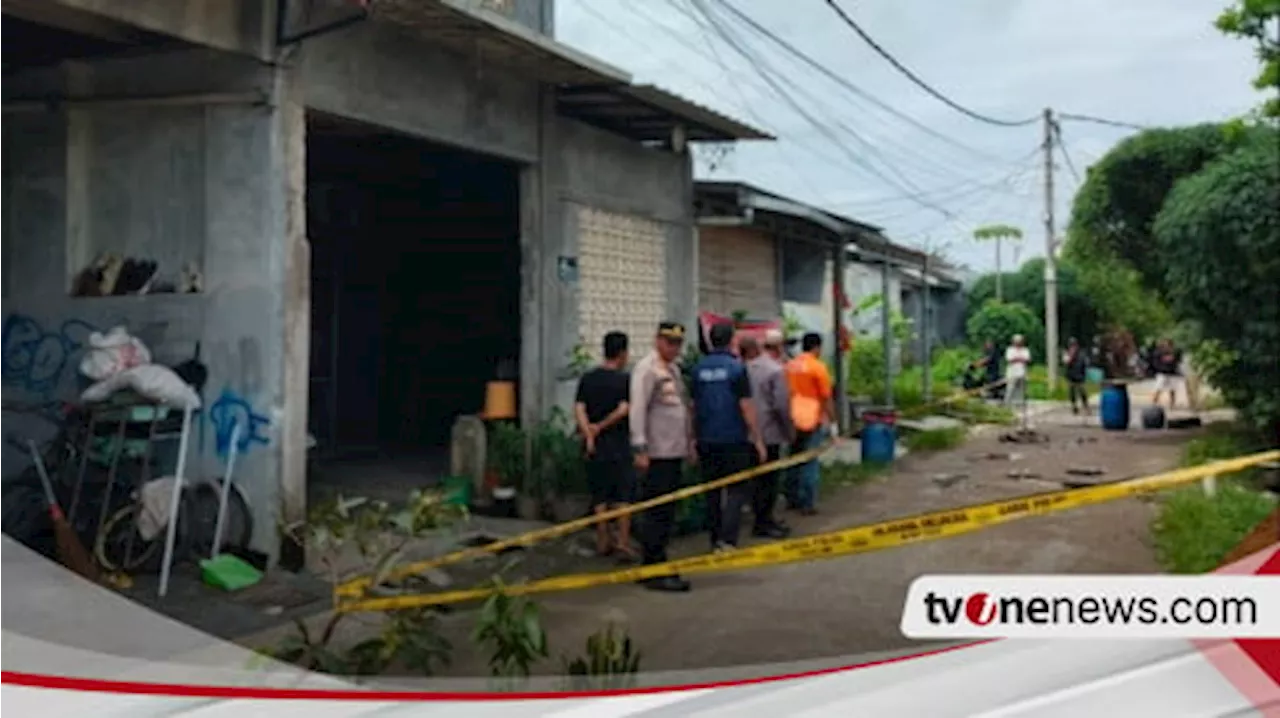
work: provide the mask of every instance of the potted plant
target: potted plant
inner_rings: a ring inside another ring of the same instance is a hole
[[[510,501],[521,488],[525,471],[525,432],[513,422],[500,422],[493,425],[487,446],[486,481],[498,501]]]
[[[585,469],[581,438],[577,435],[567,412],[557,407],[552,409],[550,416],[539,423],[531,432],[531,470],[526,481],[526,492],[537,502],[539,517],[555,521],[564,521],[584,515],[589,501],[586,497]]]
[[[542,422],[537,433],[539,453],[538,469],[543,496],[547,504],[549,517],[558,523],[584,517],[590,507],[583,450],[582,438],[578,436],[568,414],[556,407],[547,420]]]

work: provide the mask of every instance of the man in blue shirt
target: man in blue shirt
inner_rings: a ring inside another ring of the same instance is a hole
[[[747,470],[766,459],[766,450],[758,431],[749,375],[745,365],[729,351],[735,331],[731,324],[721,323],[712,327],[709,336],[712,351],[693,367],[691,388],[694,437],[703,480],[710,481]],[[730,550],[738,545],[743,506],[750,492],[751,482],[742,481],[706,494],[712,551]]]

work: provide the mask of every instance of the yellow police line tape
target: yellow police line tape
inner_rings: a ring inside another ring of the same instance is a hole
[[[430,569],[492,554],[514,547],[527,547],[536,543],[567,535],[600,523],[636,513],[657,506],[688,498],[812,460],[834,446],[834,442],[821,447],[796,454],[721,478],[681,489],[650,499],[579,519],[556,525],[485,545],[466,549],[439,557],[397,567],[382,577],[380,581],[393,581]],[[340,597],[358,597],[365,594],[373,582],[372,577],[364,576],[346,582],[336,587],[335,594]]]
[[[1274,450],[1131,480],[1078,489],[1055,491],[933,512],[721,553],[704,555],[618,571],[560,576],[503,587],[503,592],[514,595],[567,591],[680,574],[693,574],[764,567],[873,552],[917,542],[956,536],[1031,516],[1039,516],[1149,493],[1219,475],[1234,473],[1265,462],[1280,460],[1280,450]],[[492,588],[474,588],[427,594],[380,597],[337,603],[338,612],[380,612],[458,603],[485,598],[493,593]]]

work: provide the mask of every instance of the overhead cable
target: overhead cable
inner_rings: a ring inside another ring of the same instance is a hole
[[[980,113],[962,105],[948,97],[930,85],[899,61],[868,34],[833,0],[825,0],[827,5],[862,39],[897,70],[929,94],[953,109],[971,118],[988,124],[1005,127],[1018,127],[1031,125],[1041,120],[1039,115],[1020,120],[1004,120]]]

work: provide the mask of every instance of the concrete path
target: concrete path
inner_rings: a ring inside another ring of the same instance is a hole
[[[853,557],[734,573],[697,576],[690,594],[663,595],[625,586],[549,595],[541,603],[554,651],[580,652],[586,636],[609,620],[623,619],[644,650],[646,671],[785,662],[911,647],[897,629],[907,586],[920,574],[958,572],[1076,573],[1143,572],[1158,571],[1148,541],[1148,526],[1154,511],[1148,501],[1127,500],[1043,518],[1033,518],[957,538]],[[1067,469],[1080,464],[1105,467],[1107,478],[1118,479],[1154,473],[1175,466],[1187,432],[1103,432],[1093,427],[1057,423],[1054,412],[1046,412],[1040,430],[1052,436],[1049,444],[1010,446],[993,434],[978,437],[955,451],[905,458],[892,473],[869,484],[838,493],[825,502],[818,517],[789,519],[800,534],[818,533],[890,518],[1060,488]],[[450,675],[461,676],[484,673],[483,657],[463,648]],[[465,632],[475,617],[460,612],[446,619],[460,646],[466,646]],[[681,541],[676,554],[693,554],[705,551],[703,536]],[[1009,475],[1028,469],[1039,478],[1015,479]],[[558,660],[543,668],[554,671]]]

